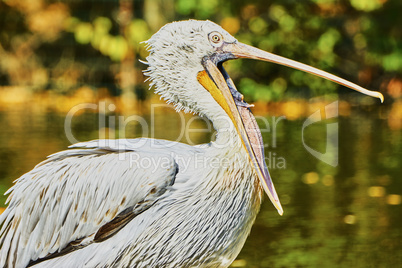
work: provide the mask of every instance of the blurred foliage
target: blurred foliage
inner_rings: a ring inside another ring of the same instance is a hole
[[[94,89],[107,88],[113,95],[128,94],[143,99],[148,95],[141,70],[146,67],[136,59],[144,59],[147,54],[141,42],[148,38],[167,22],[191,18],[200,19],[209,19],[221,25],[241,41],[289,58],[329,71],[371,89],[382,91],[387,97],[400,98],[402,94],[402,17],[398,14],[402,8],[402,2],[398,0],[317,0],[302,1],[292,0],[255,1],[225,0],[115,0],[101,1],[1,0],[0,8],[0,85],[24,86],[35,92],[49,90],[61,93],[71,92],[83,86],[89,86]],[[340,87],[331,82],[296,71],[266,63],[244,60],[226,64],[228,71],[248,100],[276,101],[282,98],[308,97],[333,93]]]

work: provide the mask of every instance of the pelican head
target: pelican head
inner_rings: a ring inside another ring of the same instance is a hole
[[[383,99],[381,93],[367,90],[357,85],[336,76],[307,65],[267,52],[239,42],[225,30],[215,23],[208,21],[190,20],[170,23],[164,26],[146,42],[150,54],[147,58],[148,67],[145,72],[158,94],[169,103],[173,103],[177,109],[204,115],[210,119],[218,132],[224,125],[219,118],[229,118],[235,130],[253,165],[254,170],[271,201],[281,215],[283,211],[268,171],[264,158],[261,135],[259,131],[255,131],[255,121],[248,109],[248,104],[243,101],[243,97],[237,90],[229,76],[223,68],[222,63],[230,59],[247,58],[261,60],[280,64],[304,71],[331,80],[367,95]],[[254,127],[249,128],[250,122]]]

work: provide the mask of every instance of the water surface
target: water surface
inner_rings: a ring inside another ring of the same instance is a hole
[[[323,121],[310,126],[305,131],[305,144],[323,153],[326,147],[327,123],[337,124],[339,132],[339,165],[334,167],[319,160],[310,154],[303,145],[301,132],[305,118],[293,120],[279,120],[273,132],[273,122],[279,118],[266,115],[258,119],[263,131],[267,161],[278,193],[284,208],[284,216],[279,216],[267,197],[246,244],[233,267],[399,267],[402,263],[402,209],[401,205],[402,185],[401,173],[402,137],[400,130],[390,130],[383,110],[353,108],[349,116],[341,116],[329,121]],[[12,185],[12,181],[31,169],[48,155],[66,148],[70,143],[64,131],[65,115],[26,107],[0,112],[0,123],[2,127],[0,134],[0,189],[2,193]],[[127,123],[125,130],[117,130],[119,114],[109,114],[101,134],[105,136],[134,138],[144,134],[158,138],[172,139],[192,143],[204,143],[213,138],[213,131],[208,130],[211,126],[201,119],[188,116],[181,117],[170,111],[159,112],[157,116],[143,115],[147,128],[133,120]],[[99,113],[84,113],[72,118],[72,134],[77,140],[82,141],[99,138]],[[181,132],[183,125],[196,131],[186,134]],[[267,123],[272,127],[267,129]]]

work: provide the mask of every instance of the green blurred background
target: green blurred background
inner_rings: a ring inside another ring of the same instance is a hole
[[[401,93],[402,61],[402,19],[400,15],[402,4],[399,0],[318,0],[304,1],[288,0],[276,1],[170,0],[116,1],[88,1],[2,0],[0,4],[0,84],[24,86],[35,92],[51,91],[70,94],[82,86],[90,86],[95,90],[100,87],[106,87],[112,95],[134,94],[141,99],[146,98],[149,93],[144,85],[141,70],[145,67],[136,60],[146,58],[144,46],[140,44],[167,22],[189,18],[209,19],[221,25],[241,41],[258,47],[335,73],[368,88],[381,90],[386,96],[399,97]],[[261,62],[237,61],[230,65],[232,78],[238,80],[244,94],[251,100],[271,101],[281,100],[285,97],[308,97],[334,93],[337,85],[322,79],[316,79],[303,73]]]
[[[225,67],[248,102],[256,104],[253,111],[262,127],[283,115],[287,118],[279,122],[275,134],[275,145],[272,131],[263,132],[271,173],[286,213],[280,218],[269,203],[265,202],[246,245],[232,267],[398,267],[402,265],[402,131],[402,2],[398,0],[318,0],[302,1],[290,0],[256,1],[198,0],[88,1],[0,0],[0,191],[4,192],[14,180],[51,154],[64,149],[70,144],[64,131],[65,114],[79,103],[112,103],[116,109],[104,113],[116,119],[120,116],[141,115],[154,129],[147,136],[175,140],[179,135],[178,131],[183,125],[179,116],[170,108],[159,109],[154,119],[149,105],[162,103],[144,81],[142,70],[146,67],[137,60],[146,58],[147,52],[141,43],[167,22],[185,19],[208,19],[218,23],[242,42],[331,72],[369,89],[381,91],[385,97],[384,105],[375,99],[357,93],[328,81],[298,71],[268,63],[245,60],[229,61]],[[301,132],[306,117],[339,99],[339,118],[317,123],[306,129],[305,138],[308,145],[323,152],[326,145],[326,122],[339,123],[339,166],[332,167],[314,158],[303,146]],[[99,123],[99,111],[87,111],[76,114],[72,122],[73,135],[80,141],[102,138],[137,137],[145,134],[140,126],[133,121],[122,131],[109,121],[102,129]],[[180,141],[190,143],[208,142],[214,134],[212,130],[205,133],[195,132],[188,137],[181,137]],[[204,120],[185,115],[186,126],[202,129],[209,125]],[[285,167],[277,164],[284,159]]]

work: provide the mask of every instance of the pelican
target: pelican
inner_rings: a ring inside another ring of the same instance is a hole
[[[261,50],[239,42],[217,24],[209,21],[190,20],[170,23],[164,26],[146,42],[149,55],[146,59],[147,69],[145,73],[158,94],[169,103],[173,103],[177,109],[207,117],[212,123],[217,133],[216,139],[208,144],[193,146],[170,141],[144,138],[113,140],[97,140],[71,145],[70,149],[53,154],[16,180],[14,185],[8,190],[7,208],[0,217],[0,267],[224,267],[228,267],[239,253],[249,233],[260,207],[264,190],[278,212],[282,214],[283,210],[266,165],[261,134],[251,111],[222,65],[227,60],[249,58],[281,64],[323,77],[363,93],[383,100],[381,93],[367,90],[338,77],[312,67]]]

